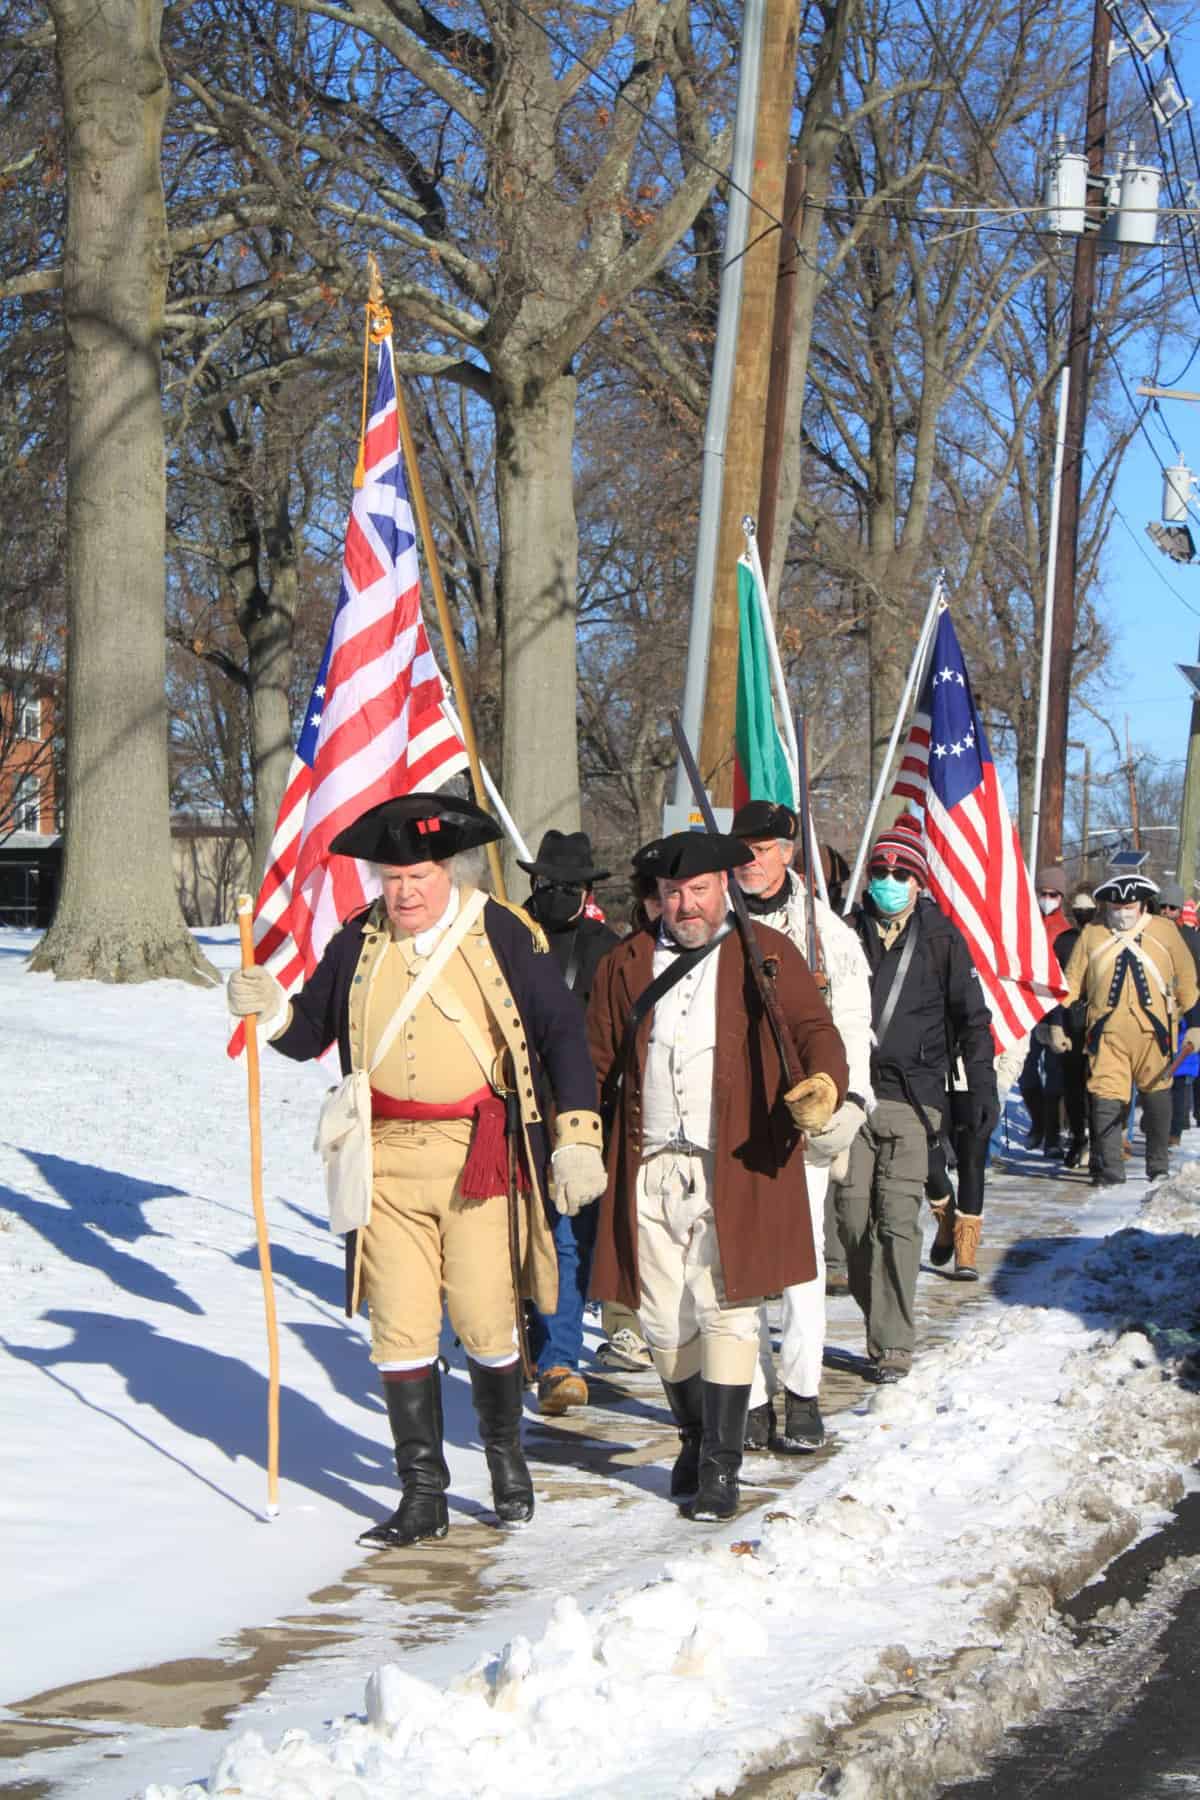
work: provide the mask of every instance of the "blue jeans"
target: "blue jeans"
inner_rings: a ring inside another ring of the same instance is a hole
[[[584,1307],[587,1295],[598,1220],[598,1205],[593,1203],[583,1207],[575,1217],[556,1215],[553,1231],[558,1264],[559,1288],[557,1309],[551,1314],[543,1314],[531,1308],[529,1326],[530,1348],[540,1374],[554,1367],[578,1368],[582,1352]]]

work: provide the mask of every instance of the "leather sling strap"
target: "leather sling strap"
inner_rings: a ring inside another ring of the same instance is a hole
[[[487,897],[481,890],[474,890],[442,937],[425,966],[412,982],[382,1033],[367,1072],[371,1074],[379,1066],[407,1021],[448,962],[486,905]]]
[[[912,961],[919,930],[919,907],[914,907],[908,930],[880,1020],[875,1030],[877,1047],[882,1050],[886,1035],[895,1013]]]
[[[729,933],[731,926],[726,922],[706,944],[694,950],[681,950],[636,999],[627,1018],[618,1052],[602,1085],[600,1101],[601,1113],[606,1122],[614,1117],[625,1073],[642,1020],[664,995],[717,947]]]

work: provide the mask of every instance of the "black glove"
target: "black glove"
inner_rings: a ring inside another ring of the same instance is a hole
[[[1000,1108],[994,1092],[984,1092],[969,1090],[967,1096],[964,1121],[967,1129],[973,1136],[989,1137],[1000,1119]]]

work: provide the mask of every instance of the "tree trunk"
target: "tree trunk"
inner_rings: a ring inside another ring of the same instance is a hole
[[[561,376],[530,393],[500,392],[497,407],[497,487],[501,540],[503,692],[503,795],[518,827],[534,852],[546,828],[572,831],[580,828],[576,698],[576,590],[578,542],[573,489],[574,421],[577,383],[572,376]],[[514,887],[520,891],[522,877],[516,873]]]
[[[63,285],[68,411],[68,596],[70,611],[67,698],[66,858],[62,891],[52,926],[32,964],[62,977],[133,981],[165,976],[216,979],[183,924],[171,862],[166,731],[164,565],[165,487],[160,382],[160,337],[169,257],[159,151],[169,89],[159,51],[160,0],[50,0],[67,136],[68,213]]]

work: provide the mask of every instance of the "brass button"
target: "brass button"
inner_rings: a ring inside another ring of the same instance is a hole
[[[573,1116],[570,1121],[570,1124],[574,1127],[578,1127],[580,1121],[578,1116]]]

